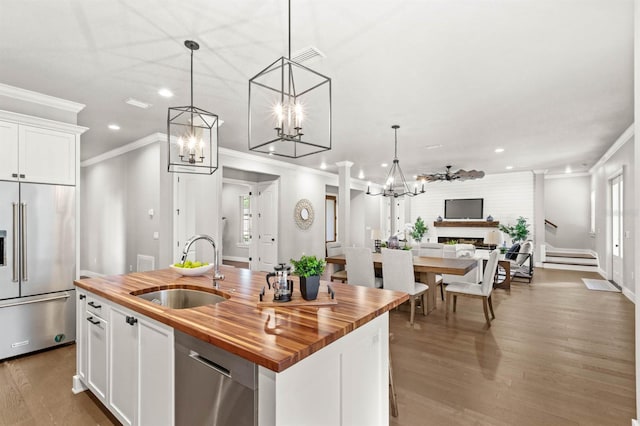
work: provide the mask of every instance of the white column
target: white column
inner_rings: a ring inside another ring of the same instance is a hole
[[[540,262],[541,246],[545,241],[545,200],[544,191],[545,181],[544,176],[547,170],[534,170],[534,202],[533,235],[531,235],[534,241],[534,262]]]
[[[342,161],[335,164],[339,167],[339,177],[338,212],[338,221],[337,219],[338,239],[343,242],[343,247],[350,246],[350,219],[351,215],[350,208],[351,171],[351,169],[354,163],[349,161]]]

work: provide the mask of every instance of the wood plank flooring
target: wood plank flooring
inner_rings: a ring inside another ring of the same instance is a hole
[[[391,346],[400,415],[390,420],[391,425],[628,425],[635,416],[634,305],[619,293],[590,291],[580,281],[581,277],[601,279],[597,274],[537,268],[532,284],[512,283],[511,293],[498,289],[492,294],[496,317],[491,328],[486,327],[480,301],[460,297],[457,311],[445,321],[442,303],[429,316],[416,315],[416,327],[408,327],[408,311],[391,311],[391,330],[394,335]],[[119,424],[88,392],[75,395],[71,392],[71,378],[75,370],[75,345],[0,362],[0,425],[108,425]]]
[[[392,425],[628,425],[635,414],[634,305],[621,293],[588,291],[579,278],[601,278],[595,273],[537,269],[532,284],[512,282],[511,291],[495,290],[492,295],[496,318],[489,329],[485,324],[481,301],[459,297],[457,312],[449,315],[449,321],[445,320],[443,304],[439,302],[436,310],[426,317],[417,314],[414,329],[408,326],[408,312],[392,311],[390,329],[394,336],[391,349],[400,416],[391,420]]]

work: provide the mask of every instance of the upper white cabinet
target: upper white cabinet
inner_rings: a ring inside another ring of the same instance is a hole
[[[18,159],[19,167],[18,172],[20,181],[70,185],[76,185],[76,135],[58,131],[23,125],[19,125],[19,152]]]
[[[71,124],[57,122],[24,115],[0,111],[0,180],[67,185],[76,185],[76,181],[79,167],[78,161],[80,134],[87,129]]]
[[[15,123],[0,121],[0,180],[17,180],[18,164],[18,125]]]

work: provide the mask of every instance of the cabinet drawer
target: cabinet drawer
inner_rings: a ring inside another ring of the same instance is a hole
[[[87,293],[86,305],[87,313],[90,315],[94,315],[102,319],[107,319],[109,311],[109,305],[102,299]]]

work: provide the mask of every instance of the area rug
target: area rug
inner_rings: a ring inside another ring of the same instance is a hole
[[[620,289],[619,289],[607,280],[590,279],[582,278],[582,280],[587,288],[590,290],[603,291],[620,292]]]

